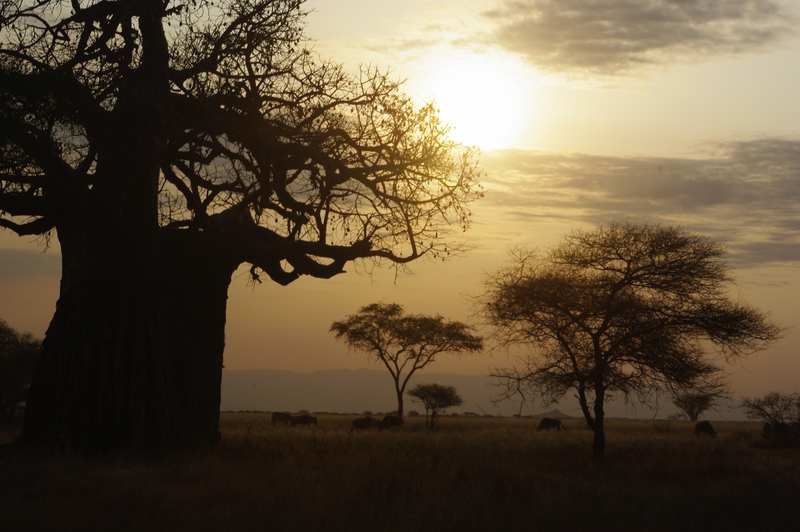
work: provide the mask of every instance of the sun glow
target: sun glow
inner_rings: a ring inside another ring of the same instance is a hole
[[[532,130],[538,112],[537,91],[539,80],[534,72],[518,59],[507,54],[487,52],[480,53],[447,48],[434,50],[428,55],[420,59],[416,69],[417,73],[409,81],[411,92],[421,100],[434,102],[439,109],[442,120],[452,127],[452,137],[459,142],[488,150],[521,146],[531,143],[525,136]]]

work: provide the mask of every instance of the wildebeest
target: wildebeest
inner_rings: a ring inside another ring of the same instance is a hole
[[[314,416],[306,414],[299,415],[294,415],[290,416],[289,423],[291,426],[304,425],[317,425],[317,418]]]
[[[393,428],[394,427],[398,427],[403,425],[403,421],[402,417],[395,415],[387,415],[379,422],[378,427],[380,430]]]
[[[272,412],[271,423],[274,425],[289,425],[291,421],[292,415],[287,412]]]
[[[695,436],[708,436],[714,438],[717,434],[712,424],[708,421],[701,421],[696,424],[694,430]]]
[[[363,430],[367,429],[378,428],[381,422],[375,418],[368,416],[357,418],[352,421],[351,430]]]
[[[563,426],[561,420],[553,418],[543,417],[540,421],[537,427],[537,431],[562,430]]]

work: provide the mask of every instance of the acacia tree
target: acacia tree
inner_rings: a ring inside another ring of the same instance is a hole
[[[302,46],[302,0],[12,0],[0,2],[0,226],[22,235],[56,235],[63,261],[60,294],[34,381],[24,433],[27,441],[60,442],[85,448],[130,445],[190,445],[217,440],[227,290],[233,271],[245,264],[256,280],[263,274],[284,286],[303,276],[330,278],[355,259],[370,258],[405,264],[426,255],[447,255],[446,227],[469,224],[468,202],[477,197],[475,154],[452,143],[432,106],[416,108],[393,81],[372,68],[350,76],[340,66],[318,60]]]
[[[368,352],[385,366],[391,376],[397,400],[397,413],[401,418],[404,413],[404,394],[411,377],[418,371],[432,364],[441,353],[476,352],[483,348],[482,338],[472,333],[472,328],[460,322],[446,320],[441,316],[407,315],[399,304],[371,304],[362,308],[355,314],[332,324],[330,330],[339,338],[343,339],[352,348]]]
[[[743,400],[742,405],[746,412],[748,417],[752,419],[758,419],[769,425],[777,426],[792,423],[800,424],[800,394],[784,394],[775,392],[771,392],[760,398],[751,398]]]
[[[408,392],[408,395],[420,401],[424,406],[426,413],[426,421],[429,429],[436,429],[436,419],[440,412],[448,408],[461,405],[463,401],[454,387],[435,384],[421,384],[416,386]]]
[[[725,286],[730,282],[721,247],[706,238],[676,228],[645,225],[615,224],[592,231],[574,233],[544,257],[522,252],[516,253],[511,267],[497,273],[488,283],[484,311],[501,345],[524,345],[533,349],[524,366],[497,372],[499,378],[525,381],[536,387],[546,400],[556,400],[573,389],[587,424],[594,432],[593,451],[600,458],[605,451],[605,403],[612,393],[637,394],[644,400],[653,393],[668,389],[697,387],[713,381],[719,370],[704,354],[703,342],[716,346],[722,354],[730,358],[761,348],[779,333],[756,309],[728,300]]]
[[[729,397],[727,390],[724,384],[718,381],[710,380],[692,388],[673,391],[673,404],[680,409],[690,421],[696,422],[703,413],[715,407],[720,401]]]

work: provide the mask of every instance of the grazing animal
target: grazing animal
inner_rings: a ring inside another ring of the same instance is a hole
[[[696,436],[708,436],[714,438],[717,436],[715,429],[709,421],[699,421],[695,426],[694,432]]]
[[[317,417],[306,414],[300,414],[302,415],[290,416],[289,424],[292,426],[303,425],[317,425]]]
[[[284,412],[273,412],[272,414],[271,421],[272,425],[289,425],[292,417],[290,413]]]
[[[370,416],[365,416],[353,420],[351,430],[364,430],[369,429],[376,428],[380,425],[380,421]]]
[[[537,427],[537,431],[541,431],[558,430],[558,431],[563,430],[563,426],[561,420],[553,418],[544,417],[540,421]]]
[[[394,427],[398,427],[403,425],[403,420],[400,416],[394,415],[387,415],[379,422],[378,427],[380,430],[393,428]]]

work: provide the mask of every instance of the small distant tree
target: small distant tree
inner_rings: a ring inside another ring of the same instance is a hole
[[[757,419],[772,425],[782,425],[792,423],[800,423],[800,394],[785,394],[773,392],[759,398],[749,398],[743,400],[742,405],[746,412],[748,417],[752,419]]]
[[[593,231],[574,233],[543,258],[523,251],[515,254],[512,266],[498,273],[489,280],[484,310],[500,345],[524,345],[533,349],[524,366],[496,372],[497,377],[528,382],[540,391],[546,401],[555,401],[573,389],[587,424],[594,433],[593,450],[596,457],[602,457],[605,449],[605,404],[613,393],[636,394],[642,401],[665,389],[701,387],[714,379],[720,370],[705,357],[703,347],[712,344],[730,358],[757,350],[778,336],[778,331],[759,311],[728,299],[726,292],[730,280],[721,246],[708,239],[676,228],[633,224],[616,224]]]
[[[515,417],[521,417],[524,407],[536,392],[535,384],[526,379],[511,379],[503,369],[498,372],[500,376],[495,378],[494,384],[501,390],[497,398],[492,401],[496,404],[508,401],[518,400],[518,408]]]
[[[448,408],[462,405],[463,401],[454,387],[435,384],[422,384],[416,386],[408,392],[408,395],[420,401],[424,406],[426,413],[426,421],[429,429],[434,429],[436,426],[436,420],[439,414]]]
[[[10,420],[13,416],[16,404],[25,399],[29,388],[41,346],[40,342],[31,335],[17,332],[4,321],[0,319],[0,416]]]
[[[673,404],[680,409],[690,421],[696,422],[703,413],[716,407],[720,401],[729,397],[727,390],[724,384],[720,382],[710,382],[703,385],[688,389],[677,390],[673,392]]]
[[[416,372],[434,363],[439,355],[445,353],[479,352],[483,347],[482,338],[474,334],[471,327],[461,322],[445,320],[442,316],[407,315],[399,304],[375,304],[362,307],[359,312],[331,325],[330,329],[337,338],[341,338],[352,348],[368,352],[385,366],[392,378],[397,401],[397,416],[404,417],[404,393],[411,378]]]

